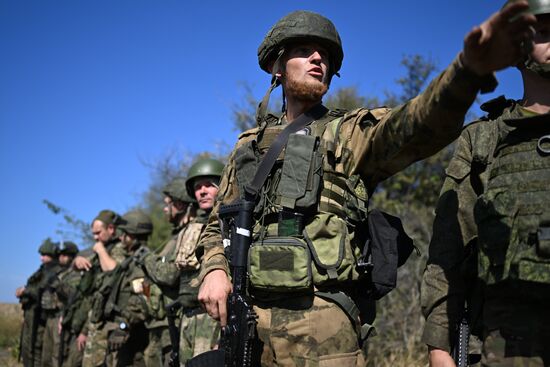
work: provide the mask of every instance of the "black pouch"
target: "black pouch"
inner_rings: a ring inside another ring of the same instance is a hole
[[[369,267],[372,285],[371,292],[371,296],[376,299],[380,299],[396,287],[397,268],[404,264],[409,257],[415,247],[411,238],[407,235],[399,218],[375,209],[370,211],[367,218],[369,232],[363,253],[363,261],[357,265]]]
[[[550,220],[546,218],[541,221],[540,225],[537,231],[537,255],[545,259],[550,259]]]

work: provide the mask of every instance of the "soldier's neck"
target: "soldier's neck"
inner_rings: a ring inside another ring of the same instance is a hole
[[[540,114],[549,113],[550,111],[550,79],[541,77],[530,73],[522,73],[524,85],[524,93],[522,101],[522,106],[529,110]]]
[[[295,120],[299,116],[310,109],[314,106],[322,102],[321,100],[315,101],[307,101],[294,99],[290,97],[287,97],[287,104],[286,108],[285,117],[288,122]]]

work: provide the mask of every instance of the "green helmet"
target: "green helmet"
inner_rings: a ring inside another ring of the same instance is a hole
[[[539,63],[535,61],[529,56],[524,59],[523,65],[525,68],[533,72],[546,79],[550,79],[550,64],[546,63]],[[546,15],[550,14],[550,0],[527,0],[529,6],[529,10],[525,12],[536,16],[541,15]],[[519,0],[509,0],[505,3],[504,7],[508,5]]]
[[[60,251],[59,249],[59,254],[64,255],[74,256],[77,254],[79,250],[76,244],[70,241],[63,241],[61,244]]]
[[[126,213],[120,219],[120,223],[118,229],[126,233],[133,235],[147,235],[152,233],[153,229],[153,225],[151,220],[149,216],[140,210],[134,210]]]
[[[527,13],[537,15],[550,14],[550,0],[527,0],[527,1],[529,5],[529,10],[525,12]],[[519,1],[520,0],[507,0],[504,5],[503,8],[512,3]]]
[[[186,180],[182,177],[176,177],[171,181],[167,184],[163,190],[163,194],[169,197],[173,200],[177,200],[186,203],[191,203],[196,201],[187,193],[186,184]]]
[[[222,173],[224,167],[223,163],[215,159],[208,158],[204,158],[199,160],[190,167],[187,178],[186,183],[187,192],[190,197],[195,197],[194,190],[194,182],[197,178],[210,177],[218,181],[218,183]]]
[[[316,42],[326,48],[330,55],[330,66],[331,74],[336,74],[340,69],[344,57],[341,39],[333,23],[325,17],[317,13],[306,11],[295,11],[280,19],[271,29],[267,34],[258,49],[258,59],[260,67],[267,72],[271,62],[277,58],[280,51],[288,43],[297,41]]]
[[[529,5],[530,9],[530,13],[534,14],[535,15],[550,14],[550,0],[528,0]]]
[[[58,255],[59,247],[58,249],[58,244],[52,241],[51,240],[50,238],[46,238],[42,243],[40,247],[39,248],[39,253],[42,255],[46,255],[54,257]]]

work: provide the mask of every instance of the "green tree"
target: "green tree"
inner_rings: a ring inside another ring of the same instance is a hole
[[[142,163],[149,171],[151,179],[151,183],[143,194],[139,205],[144,211],[150,215],[153,222],[154,229],[149,241],[149,247],[152,249],[157,249],[168,241],[171,235],[172,226],[167,220],[163,211],[164,201],[163,189],[170,181],[176,177],[185,177],[190,167],[199,159],[209,157],[221,160],[222,162],[226,162],[228,148],[226,143],[219,143],[215,152],[204,152],[196,154],[188,152],[181,152],[174,149],[168,151],[158,158],[148,161],[142,161]]]
[[[58,227],[55,232],[58,235],[64,240],[71,240],[77,243],[81,249],[93,245],[93,237],[90,227],[91,224],[77,217],[68,210],[44,198],[43,202],[50,211],[55,215],[61,216],[62,220],[58,225]]]

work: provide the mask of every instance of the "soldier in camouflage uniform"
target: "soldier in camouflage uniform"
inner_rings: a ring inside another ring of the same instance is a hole
[[[107,350],[107,331],[102,327],[101,312],[104,308],[105,297],[109,290],[106,278],[126,257],[127,253],[123,245],[118,238],[117,226],[119,217],[116,213],[110,210],[101,210],[92,222],[92,230],[95,242],[92,248],[81,252],[74,260],[74,265],[77,269],[85,271],[77,290],[78,296],[74,303],[71,303],[66,322],[69,324],[74,333],[78,334],[77,341],[77,348],[84,351],[82,363],[83,367],[95,367],[103,364]]]
[[[493,16],[466,36],[464,49],[446,70],[430,84],[425,92],[407,103],[392,110],[385,108],[329,111],[320,104],[333,76],[339,71],[344,56],[340,38],[332,22],[319,14],[302,11],[293,12],[280,20],[267,34],[258,51],[259,66],[272,75],[272,88],[282,84],[285,100],[284,116],[265,115],[269,92],[259,108],[258,127],[241,134],[222,176],[217,204],[228,204],[243,197],[262,158],[279,132],[290,122],[307,112],[313,121],[305,129],[289,136],[286,146],[260,190],[254,215],[253,245],[249,252],[249,291],[258,317],[258,335],[263,346],[261,365],[268,366],[359,366],[366,362],[360,344],[360,318],[354,310],[354,299],[366,290],[368,278],[365,267],[356,266],[356,261],[361,258],[368,198],[379,182],[398,172],[414,162],[435,153],[459,135],[465,114],[480,90],[489,90],[496,84],[492,72],[516,63],[521,56],[520,41],[509,35],[527,37],[533,17],[521,16],[514,24],[507,21],[525,8],[523,3]],[[201,287],[198,297],[210,315],[226,324],[226,303],[231,287],[216,206],[201,237],[197,254],[201,256]]]
[[[550,0],[529,0],[530,14],[536,15],[534,48],[519,66],[523,80],[524,94],[522,100],[516,101],[500,97],[481,105],[488,115],[466,127],[459,138],[455,153],[446,171],[446,177],[437,207],[428,261],[421,288],[421,299],[426,322],[422,339],[429,347],[430,366],[456,366],[449,353],[457,344],[457,327],[467,306],[467,319],[474,337],[482,342],[481,352],[471,343],[471,354],[481,353],[481,365],[486,366],[550,366],[550,212],[548,200],[550,196]]]
[[[133,210],[122,216],[121,223],[118,228],[122,231],[121,241],[127,254],[126,258],[105,278],[104,284],[109,290],[106,297],[100,318],[100,332],[106,332],[108,336],[108,347],[105,362],[105,366],[145,366],[144,351],[148,343],[148,333],[144,323],[148,318],[148,310],[143,286],[145,274],[136,263],[136,259],[142,258],[144,254],[148,253],[147,242],[153,230],[153,225],[149,216],[138,210]]]
[[[73,267],[73,261],[79,250],[77,245],[70,241],[66,241],[61,244],[59,259],[60,264],[64,264],[68,267],[59,275],[59,284],[56,291],[58,298],[62,305],[62,309],[56,330],[57,334],[56,336],[57,340],[54,346],[54,351],[56,354],[55,366],[77,367],[81,365],[82,361],[83,350],[78,350],[76,341],[79,334],[72,331],[70,327],[64,327],[63,317],[68,309],[76,299],[78,287],[84,272]]]
[[[38,270],[28,279],[26,286],[16,289],[16,295],[20,300],[24,313],[24,319],[22,329],[20,349],[20,355],[23,361],[25,367],[35,367],[42,366],[42,350],[45,326],[49,318],[55,316],[55,310],[54,297],[49,290],[49,286],[55,279],[60,270],[58,262],[58,245],[48,238],[41,245],[39,249],[42,264]]]
[[[187,224],[194,219],[196,212],[195,200],[188,195],[185,184],[185,179],[181,177],[176,177],[163,189],[164,199],[164,212],[168,221],[173,225],[172,236],[166,244],[161,246],[158,253],[150,253],[143,258],[141,265],[146,274],[146,285],[149,289],[148,305],[151,318],[146,324],[149,331],[149,344],[145,352],[145,360],[148,367],[162,366],[168,364],[171,344],[166,316],[165,307],[173,302],[178,298],[180,285],[180,270],[175,263],[178,238],[182,237]],[[175,325],[180,325],[178,319]]]
[[[60,270],[56,278],[50,283],[46,289],[52,296],[52,304],[55,305],[55,316],[47,319],[44,334],[44,340],[42,350],[42,366],[58,366],[63,360],[64,350],[60,358],[60,347],[65,348],[60,342],[61,317],[63,309],[68,303],[80,280],[81,274],[72,267],[72,262],[78,251],[78,247],[73,242],[67,241],[63,241],[59,249],[59,262]],[[68,335],[64,333],[63,338]]]
[[[200,159],[189,170],[186,182],[186,188],[188,195],[196,199],[199,208],[195,219],[191,222],[178,240],[177,249],[176,264],[181,271],[181,275],[179,297],[182,303],[183,312],[180,329],[180,361],[183,365],[189,359],[201,353],[211,350],[217,346],[220,334],[219,323],[208,316],[197,300],[198,288],[195,280],[200,270],[200,265],[195,254],[197,248],[199,237],[205,226],[209,216],[214,206],[224,165],[220,161],[213,159]]]

